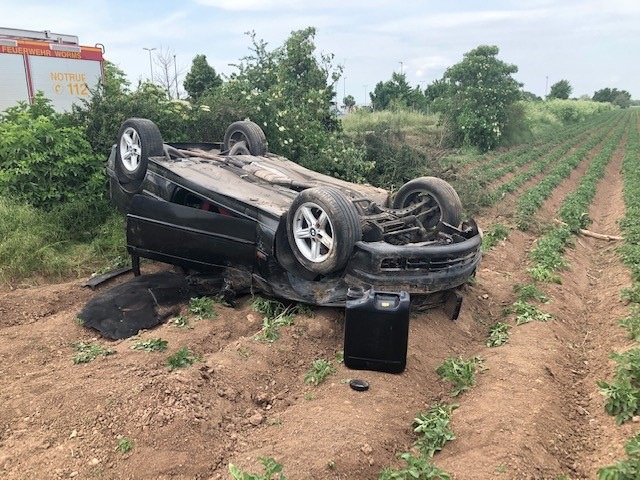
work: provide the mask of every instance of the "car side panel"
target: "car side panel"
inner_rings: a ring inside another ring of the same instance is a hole
[[[127,247],[131,254],[152,258],[180,266],[197,268],[236,265],[253,266],[256,261],[256,222],[249,220],[184,206],[141,195],[134,195],[127,218]]]

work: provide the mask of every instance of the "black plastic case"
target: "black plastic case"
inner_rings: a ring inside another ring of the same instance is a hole
[[[348,368],[360,370],[372,370],[390,373],[400,373],[405,370],[408,339],[410,307],[410,295],[406,292],[378,292],[373,290],[365,291],[349,291],[349,298],[346,303],[344,346],[344,363]]]

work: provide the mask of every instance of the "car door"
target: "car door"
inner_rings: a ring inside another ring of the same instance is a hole
[[[221,266],[252,266],[256,257],[256,222],[247,219],[212,211],[174,203],[142,195],[134,195],[127,217],[127,247],[131,254],[201,271],[213,270]]]

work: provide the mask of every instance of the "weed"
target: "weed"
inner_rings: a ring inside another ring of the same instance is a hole
[[[621,296],[623,300],[626,300],[632,303],[636,303],[636,304],[640,303],[640,282],[634,282],[633,287],[624,289],[621,292]]]
[[[510,314],[512,313],[516,315],[516,325],[520,325],[535,321],[545,322],[553,318],[557,318],[552,314],[543,312],[534,305],[524,300],[517,300],[511,307],[505,308],[503,314]]]
[[[328,468],[333,470],[335,468],[335,464],[334,459],[333,461],[332,459],[328,461],[327,466]]]
[[[640,310],[637,306],[633,307],[629,316],[624,319],[617,321],[628,333],[628,338],[633,339],[637,342],[640,342]]]
[[[146,352],[160,351],[164,351],[167,349],[168,341],[160,338],[153,338],[143,341],[136,342],[131,348],[137,350],[142,350]]]
[[[409,453],[402,453],[397,455],[407,463],[405,468],[398,470],[394,470],[390,468],[385,468],[379,475],[379,480],[450,480],[451,476],[422,457],[415,457]]]
[[[497,347],[504,344],[508,342],[509,338],[509,331],[511,327],[510,325],[502,322],[498,322],[488,328],[488,334],[489,336],[485,343],[489,347]]]
[[[332,375],[337,373],[335,368],[332,363],[333,362],[323,359],[317,359],[313,361],[312,366],[307,372],[304,378],[304,383],[312,383],[316,386],[325,380],[328,375]]]
[[[237,350],[238,356],[243,360],[248,360],[249,356],[249,352],[247,348],[245,347],[239,347]]]
[[[497,472],[500,473],[506,473],[506,468],[503,464],[499,464],[496,469]]]
[[[549,299],[544,292],[538,289],[535,283],[530,284],[522,285],[513,285],[514,292],[518,293],[518,300],[525,300],[534,299],[540,302],[544,303],[548,303]]]
[[[107,356],[115,353],[114,350],[104,347],[98,344],[86,344],[83,342],[73,343],[72,346],[76,353],[73,360],[74,364],[78,364],[87,363],[91,361],[100,355]]]
[[[82,318],[78,317],[77,316],[74,320],[74,323],[78,325],[83,326],[84,324],[84,320]]]
[[[193,353],[188,347],[185,346],[173,354],[169,356],[167,360],[167,364],[170,368],[170,370],[175,370],[181,368],[185,368],[191,365],[197,361],[201,361],[201,358]]]
[[[334,358],[336,362],[340,363],[344,363],[344,353],[343,351],[339,351],[334,354]]]
[[[620,354],[612,354],[611,358],[617,361],[614,379],[610,384],[605,382],[597,382],[601,393],[606,397],[605,409],[610,415],[614,415],[618,424],[621,424],[635,415],[640,411],[640,348],[635,348]]]
[[[449,405],[445,403],[440,404],[430,407],[426,414],[420,412],[414,420],[413,423],[414,432],[420,435],[414,444],[424,456],[431,458],[436,452],[441,450],[446,442],[456,439],[454,432],[449,428],[451,412],[459,406],[456,404]]]
[[[489,225],[489,226],[484,233],[482,244],[482,250],[487,251],[491,249],[496,246],[499,242],[507,239],[510,232],[510,228],[503,225],[499,223]]]
[[[314,399],[314,395],[310,392],[306,394],[305,394],[304,398],[306,399],[304,400],[310,401]]]
[[[450,357],[436,368],[436,373],[441,376],[441,380],[448,380],[454,382],[454,388],[450,394],[453,398],[466,390],[471,386],[475,385],[475,374],[478,366],[482,359],[479,357],[475,357],[468,361],[464,361],[461,357]]]
[[[189,307],[188,309],[191,314],[194,314],[196,319],[200,320],[208,318],[214,318],[218,315],[213,305],[217,302],[215,300],[209,297],[195,297],[190,299]]]
[[[124,438],[121,438],[118,443],[114,450],[119,451],[124,454],[125,453],[129,452],[133,447],[133,442]]]
[[[190,324],[190,322],[188,318],[182,315],[181,315],[177,317],[176,317],[171,321],[171,325],[178,328],[192,329],[193,328]]]
[[[616,465],[603,467],[597,471],[598,476],[598,480],[634,480],[640,477],[640,433],[637,433],[635,437],[631,438],[624,447],[628,457],[627,460],[621,461],[617,461]]]
[[[234,480],[286,480],[286,476],[282,472],[284,466],[270,457],[258,457],[263,466],[264,475],[258,474],[247,473],[230,463],[229,467],[230,472]]]
[[[262,330],[255,338],[262,341],[272,342],[280,338],[279,329],[284,326],[291,326],[293,323],[293,318],[298,314],[303,313],[311,317],[313,313],[308,306],[297,304],[285,306],[284,304],[278,301],[263,298],[258,296],[253,299],[252,306],[253,310],[263,314]]]
[[[527,269],[527,273],[531,276],[534,281],[539,282],[545,282],[549,283],[562,284],[562,280],[560,276],[547,268],[541,265],[535,265],[537,266]]]

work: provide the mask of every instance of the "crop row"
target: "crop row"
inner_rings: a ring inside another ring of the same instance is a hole
[[[630,121],[621,124],[605,143],[598,154],[592,159],[577,188],[566,196],[558,212],[558,216],[565,224],[554,228],[537,241],[535,247],[530,254],[535,266],[528,271],[536,281],[560,281],[554,272],[568,266],[568,262],[564,258],[565,248],[571,245],[572,236],[591,222],[588,216],[589,207],[595,195],[597,186],[604,175],[606,166],[610,161]]]
[[[535,142],[528,144],[494,157],[488,161],[474,168],[471,172],[474,177],[485,185],[546,154],[558,146],[568,142],[573,145],[578,143],[587,135],[589,130],[596,130],[613,118],[610,114],[594,117],[588,122],[553,132],[553,135],[539,139]]]
[[[624,246],[620,248],[623,263],[630,269],[633,286],[620,292],[631,301],[630,311],[628,317],[619,321],[620,325],[627,330],[629,339],[640,341],[640,134],[638,130],[638,115],[636,114],[628,136],[622,172],[624,185],[623,196],[626,209],[625,217],[620,223],[625,242]],[[636,346],[619,354],[610,355],[616,362],[614,377],[610,383],[598,382],[601,392],[606,398],[605,408],[608,413],[615,416],[619,425],[640,413],[640,347]],[[619,461],[614,465],[603,467],[598,472],[598,480],[626,480],[636,479],[640,473],[640,433],[625,444],[627,459]]]
[[[599,134],[590,138],[580,149],[556,164],[540,182],[526,191],[517,201],[516,206],[516,224],[519,229],[526,231],[529,227],[533,219],[534,214],[540,209],[544,202],[561,182],[571,174],[572,170],[578,167],[587,156],[588,153],[604,140],[610,133],[610,131],[603,129]],[[623,118],[621,116],[615,128],[619,130],[625,126],[622,122]]]

